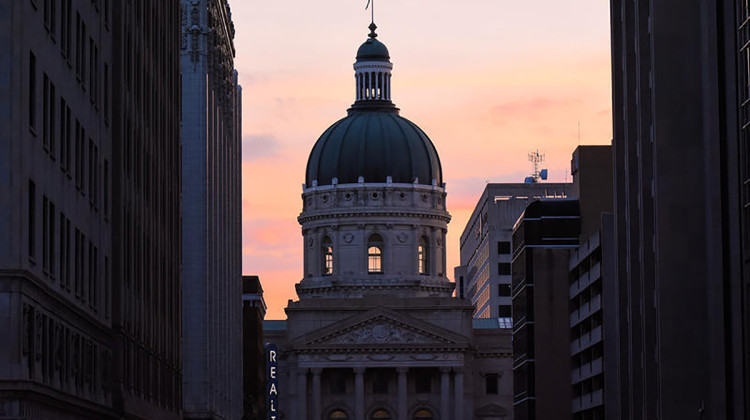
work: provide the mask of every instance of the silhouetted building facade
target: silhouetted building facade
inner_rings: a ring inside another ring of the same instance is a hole
[[[750,11],[746,2],[701,0],[690,2],[641,0],[633,1],[611,1],[615,191],[615,218],[620,340],[617,347],[620,386],[618,414],[607,418],[712,419],[750,419],[748,357],[750,286],[748,264],[750,208],[748,125],[748,19]]]
[[[180,213],[181,172],[180,127],[181,104],[180,77],[180,4],[178,0],[158,1],[127,1],[77,2],[112,8],[112,84],[113,115],[112,120],[112,250],[113,344],[115,352],[112,366],[116,409],[124,419],[180,419],[182,406],[181,343],[181,236]]]
[[[570,329],[570,339],[572,399],[571,407],[573,420],[593,420],[608,419],[605,397],[616,392],[616,387],[606,385],[615,377],[607,365],[616,359],[615,352],[610,351],[613,340],[607,337],[618,332],[617,326],[606,314],[616,311],[617,305],[612,301],[615,291],[616,278],[613,274],[614,260],[614,244],[612,224],[612,146],[580,146],[572,153],[571,172],[573,179],[572,191],[578,198],[581,217],[580,246],[572,251],[569,263]]]
[[[182,43],[181,48],[182,104],[182,241],[183,261],[182,286],[183,325],[190,327],[183,329],[183,417],[193,419],[239,419],[242,415],[242,330],[241,155],[241,94],[234,65],[234,28],[227,0],[182,0]]]
[[[570,183],[492,183],[487,184],[460,238],[460,256],[461,266],[455,268],[455,278],[459,297],[469,299],[475,307],[473,315],[476,318],[501,318],[506,327],[511,328],[511,243],[513,226],[528,204],[538,199],[567,198],[571,187]]]
[[[571,419],[571,372],[569,308],[569,268],[570,251],[579,246],[580,219],[578,200],[537,200],[529,204],[518,220],[513,231],[513,256],[512,271],[514,416],[515,420],[546,419]]]
[[[264,352],[263,329],[266,306],[263,296],[263,290],[258,276],[242,276],[243,348],[243,395],[244,415],[243,420],[258,420],[266,418],[265,404],[266,392],[266,361]]]
[[[111,281],[113,257],[113,209],[109,193],[113,160],[112,111],[112,13],[109,2],[100,4],[87,1],[0,1],[0,170],[0,338],[0,417],[19,419],[115,419],[111,383],[114,348],[110,336],[113,319]]]

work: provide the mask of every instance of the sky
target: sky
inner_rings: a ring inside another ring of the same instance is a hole
[[[374,0],[378,39],[388,46],[393,64],[392,97],[402,115],[419,125],[429,136],[440,153],[451,221],[447,238],[448,277],[453,279],[451,267],[459,266],[459,238],[487,182],[521,182],[532,171],[526,155],[537,149],[547,157],[542,167],[549,169],[550,181],[569,181],[570,156],[578,144],[610,144],[612,136],[609,2],[600,0],[430,0]],[[301,194],[308,154],[319,137],[332,123],[343,117],[355,98],[353,64],[358,46],[367,39],[370,12],[365,10],[366,0],[270,1],[230,0],[235,28],[235,64],[243,90],[242,135],[243,273],[260,276],[268,308],[266,319],[284,319],[288,299],[297,300],[294,285],[302,279],[302,235],[297,219],[302,207]]]

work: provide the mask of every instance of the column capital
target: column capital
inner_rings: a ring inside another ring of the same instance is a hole
[[[313,374],[313,375],[317,376],[321,375],[323,368],[319,367],[312,367],[314,368],[310,368],[310,370]]]
[[[361,366],[357,366],[352,368],[354,373],[357,374],[362,374],[366,371],[366,367]]]
[[[405,374],[409,371],[409,367],[396,367],[396,371],[400,374]]]
[[[453,370],[449,367],[440,367],[439,369],[442,374],[448,374]]]
[[[464,368],[463,366],[458,366],[460,367],[453,367],[452,369],[455,374],[463,374],[465,369]]]

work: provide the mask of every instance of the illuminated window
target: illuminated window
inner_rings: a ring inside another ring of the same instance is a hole
[[[418,420],[430,420],[434,418],[432,414],[429,410],[425,409],[420,409],[414,413],[413,419]]]
[[[382,258],[383,242],[383,238],[378,234],[372,234],[368,240],[368,273],[375,274],[382,274],[383,272]]]
[[[418,250],[418,273],[424,275],[429,275],[429,244],[428,238],[423,236],[419,241]]]
[[[389,420],[392,418],[390,414],[385,410],[381,409],[374,411],[370,418],[373,419],[378,419]]]
[[[332,275],[334,266],[333,257],[333,251],[332,242],[330,238],[327,236],[322,239],[322,256],[323,254],[322,263],[322,275]]]
[[[328,419],[347,419],[349,418],[347,414],[344,411],[340,410],[334,410],[329,414]]]

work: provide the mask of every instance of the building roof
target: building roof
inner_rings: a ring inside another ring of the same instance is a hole
[[[435,181],[438,186],[442,186],[442,170],[437,151],[428,136],[415,124],[394,112],[388,112],[381,109],[351,109],[349,115],[335,123],[326,130],[313,147],[307,163],[306,180],[307,187],[313,186],[313,181],[317,181],[317,185],[333,185],[333,178],[337,178],[338,183],[357,183],[360,176],[368,183],[385,183],[389,175],[394,183],[415,183],[430,185]]]

